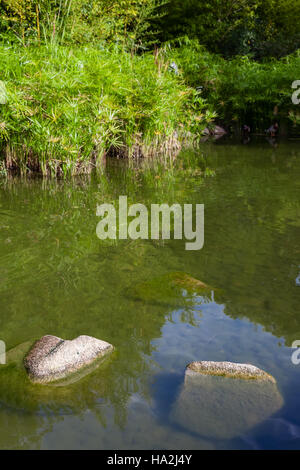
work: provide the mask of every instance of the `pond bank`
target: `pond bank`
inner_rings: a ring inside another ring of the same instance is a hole
[[[166,58],[154,59],[152,54],[134,56],[115,46],[104,48],[96,47],[32,46],[25,48],[1,44],[0,49],[1,88],[0,97],[0,139],[5,168],[25,173],[31,171],[51,175],[88,173],[105,156],[115,155],[128,157],[151,155],[155,153],[173,153],[179,150],[185,135],[192,142],[216,116],[207,109],[207,105],[196,89],[185,84],[184,80],[169,69],[169,63]]]

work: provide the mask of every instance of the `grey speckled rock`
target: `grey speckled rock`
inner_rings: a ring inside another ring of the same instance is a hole
[[[228,377],[244,379],[249,380],[253,379],[258,380],[264,380],[269,381],[275,383],[275,379],[269,374],[253,365],[228,362],[198,361],[200,362],[191,362],[187,367],[187,371],[197,372],[202,374]]]
[[[46,335],[36,342],[31,349],[24,360],[24,364],[31,380],[36,383],[47,383],[62,379],[90,364],[97,359],[105,355],[113,350],[113,346],[108,343],[89,336],[82,335],[73,340],[64,340],[56,336]]]
[[[191,370],[190,365],[186,371],[184,383],[176,401],[171,409],[170,420],[184,428],[205,438],[228,439],[242,436],[248,430],[267,419],[282,407],[283,400],[273,380],[247,380],[239,378],[235,375],[228,377],[219,374],[213,375],[209,372],[200,373]],[[217,368],[214,372],[219,372],[224,369]],[[249,377],[249,367],[246,368]]]

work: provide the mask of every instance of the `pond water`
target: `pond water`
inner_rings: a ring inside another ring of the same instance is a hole
[[[296,142],[280,142],[276,148],[262,141],[243,146],[230,143],[206,144],[197,151],[184,151],[174,159],[136,162],[117,160],[107,162],[100,173],[70,181],[12,178],[0,180],[0,338],[8,350],[49,333],[70,340],[81,334],[91,335],[112,343],[117,350],[100,368],[71,386],[61,387],[30,385],[22,370],[0,364],[0,448],[27,449],[190,449],[233,448],[237,449],[300,448],[300,366],[291,362],[293,340],[300,340],[300,248],[300,145]],[[193,360],[208,360],[252,363],[273,375],[283,399],[283,406],[269,417],[233,437],[227,438],[195,431],[186,420],[175,420],[173,412],[183,387],[185,366]],[[121,195],[127,195],[129,204],[139,202],[148,206],[152,203],[205,204],[205,246],[200,251],[185,251],[185,240],[99,240],[96,235],[96,205],[104,202],[115,203]],[[175,273],[185,273],[212,286],[211,297],[204,297],[196,292],[189,296],[184,288],[172,295],[167,280]]]

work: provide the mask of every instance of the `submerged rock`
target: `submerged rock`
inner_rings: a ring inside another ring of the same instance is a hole
[[[131,288],[128,293],[132,297],[138,300],[145,302],[175,306],[180,306],[193,305],[196,303],[201,303],[200,297],[205,302],[216,300],[220,291],[189,275],[189,274],[182,272],[172,272],[143,283],[138,284]]]
[[[8,364],[14,363],[18,365],[20,367],[22,367],[24,358],[30,349],[34,341],[35,340],[30,340],[20,344],[9,350],[6,354],[6,364],[10,365]]]
[[[202,132],[203,135],[210,136],[222,135],[226,134],[226,133],[225,129],[220,126],[216,125],[214,127],[209,129],[207,128],[205,128]]]
[[[202,374],[220,376],[252,380],[250,379],[262,380],[266,380],[275,383],[275,379],[269,374],[253,365],[237,363],[227,362],[200,361],[190,363],[187,367],[187,371],[197,372]]]
[[[188,430],[202,436],[218,439],[229,439],[240,436],[253,427],[267,419],[282,407],[284,401],[278,390],[274,378],[254,366],[242,365],[236,368],[231,365],[227,367],[222,363],[209,363],[205,364],[216,364],[210,368],[206,365],[196,366],[197,372],[189,365],[186,370],[184,383],[177,399],[171,411],[170,420]],[[239,370],[239,374],[233,375],[234,371]],[[230,375],[224,376],[226,370]],[[222,370],[224,374],[220,375]]]
[[[97,359],[102,357],[113,350],[113,346],[108,343],[89,336],[82,335],[73,340],[64,340],[56,336],[46,335],[35,343],[25,358],[24,365],[32,382],[43,384],[63,379],[89,365]]]

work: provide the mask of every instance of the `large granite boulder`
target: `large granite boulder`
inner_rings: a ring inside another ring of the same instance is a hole
[[[247,364],[219,363],[204,361],[200,363],[191,363],[186,370],[184,383],[176,401],[172,408],[170,417],[171,421],[185,428],[206,438],[229,439],[240,436],[253,427],[267,419],[282,407],[283,400],[277,388],[275,378],[253,366]]]
[[[43,384],[64,379],[74,373],[80,371],[84,368],[91,365],[95,361],[104,356],[113,350],[113,346],[107,342],[88,336],[82,335],[73,340],[64,340],[56,336],[46,335],[35,343],[25,358],[24,365],[32,382]]]

